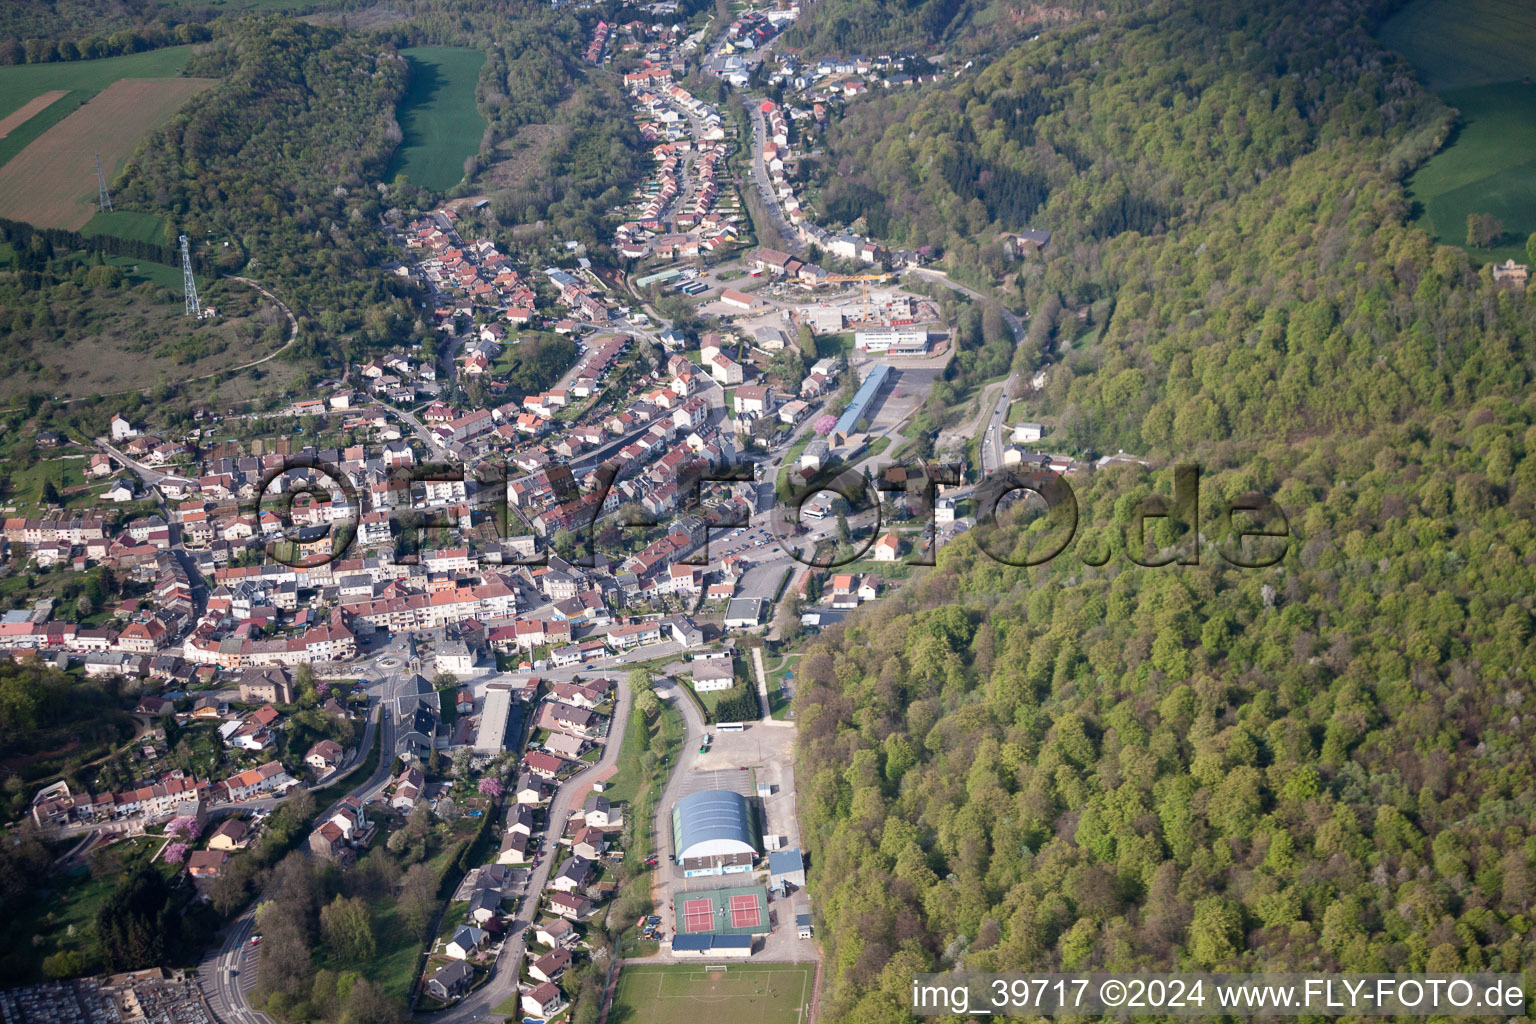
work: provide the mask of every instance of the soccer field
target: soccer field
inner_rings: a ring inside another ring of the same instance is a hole
[[[630,965],[621,969],[609,1020],[610,1024],[675,1024],[679,1021],[725,1021],[731,1024],[800,1024],[806,1014],[814,978],[814,965],[779,963],[731,963],[722,970],[708,970],[702,962],[697,966]]]

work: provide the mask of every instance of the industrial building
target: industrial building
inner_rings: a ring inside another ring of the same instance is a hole
[[[725,935],[707,933],[703,934],[679,934],[674,936],[671,946],[675,957],[724,957],[743,958],[750,957],[752,951],[753,937],[749,935]]]
[[[673,838],[676,861],[686,877],[749,872],[762,848],[754,813],[746,798],[737,793],[724,790],[704,790],[684,796],[675,804],[672,816]]]
[[[866,417],[873,407],[874,401],[892,377],[891,367],[884,364],[877,364],[861,384],[855,395],[836,422],[831,433],[834,439],[845,439],[856,431],[857,424]]]
[[[770,851],[769,859],[770,885],[776,888],[781,887],[786,883],[802,889],[805,885],[805,872],[802,852],[797,848],[793,849]]]
[[[872,353],[885,353],[897,356],[920,356],[926,354],[929,338],[927,328],[906,326],[855,331],[855,346],[857,350]]]
[[[478,754],[493,755],[507,750],[509,740],[515,744],[520,741],[522,719],[520,702],[514,702],[510,689],[493,684],[487,689],[472,749]]]

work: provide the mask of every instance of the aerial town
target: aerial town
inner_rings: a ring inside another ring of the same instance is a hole
[[[43,599],[0,617],[0,651],[70,672],[118,680],[131,701],[132,739],[108,760],[41,785],[29,797],[28,824],[63,850],[58,870],[79,870],[123,849],[176,868],[193,893],[232,921],[195,972],[154,971],[16,990],[0,995],[9,1021],[119,1021],[124,998],[178,1000],[186,1024],[261,1021],[253,999],[265,926],[247,897],[255,874],[285,848],[338,872],[369,872],[377,851],[453,857],[436,932],[392,937],[425,953],[400,991],[413,1011],[465,1022],[495,1015],[550,1019],[593,997],[591,963],[605,933],[654,962],[748,958],[809,968],[784,994],[808,1013],[821,977],[797,818],[790,645],[905,583],[911,559],[970,525],[974,481],[910,502],[901,477],[883,506],[856,508],[824,490],[790,523],[779,500],[832,466],[873,473],[955,350],[938,302],[900,279],[924,258],[815,226],[784,175],[829,111],[871,84],[906,85],[901,60],[769,64],[795,105],[748,96],[752,151],[735,152],[742,124],[677,83],[683,60],[703,39],[600,21],[584,56],[598,66],[618,52],[642,56],[622,81],[654,166],[619,210],[612,247],[636,267],[628,282],[604,275],[572,244],[557,263],[526,262],[481,234],[472,204],[457,201],[382,228],[398,258],[383,268],[427,295],[431,342],[355,362],[319,390],[229,423],[211,410],[189,434],[121,414],[83,449],[94,504],[70,512],[5,518],[10,566],[103,580],[91,605]],[[799,7],[743,12],[701,58],[724,89],[741,91]],[[742,189],[758,192],[792,251],[756,243]],[[655,314],[654,300],[670,294],[695,304],[697,323],[683,330]],[[1021,464],[1042,428],[1021,422],[1005,451]],[[545,361],[556,369],[534,388],[517,374]],[[43,1012],[69,992],[69,1016]],[[828,569],[815,556],[848,551]]]
[[[1536,199],[1512,180],[1532,167],[1536,15],[1509,0],[1017,5],[997,0],[614,0],[173,2],[11,0],[0,13],[0,773],[0,902],[16,921],[0,948],[0,1018],[7,1024],[666,1024],[703,1015],[756,1024],[980,1019],[971,984],[1005,970],[1451,975],[1520,986],[1536,948],[1536,844],[1528,839],[1536,441],[1529,265],[1536,257]]]

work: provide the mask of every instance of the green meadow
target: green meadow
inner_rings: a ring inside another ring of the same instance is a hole
[[[1445,93],[1442,98],[1461,113],[1463,125],[1452,144],[1443,149],[1409,179],[1409,196],[1420,205],[1419,222],[1437,241],[1465,246],[1467,215],[1489,213],[1501,219],[1507,231],[1503,243],[1492,249],[1471,250],[1489,260],[1524,259],[1526,237],[1536,232],[1536,86],[1510,82]]]
[[[167,237],[167,223],[158,215],[129,211],[106,211],[94,214],[81,231],[87,235],[105,235],[162,246],[175,244],[175,239]]]
[[[1524,260],[1526,238],[1536,231],[1536,88],[1536,7],[1527,0],[1414,0],[1383,23],[1378,38],[1410,60],[1423,83],[1460,114],[1459,126],[1444,148],[1413,174],[1406,184],[1416,207],[1416,222],[1439,242],[1463,247],[1483,261]],[[1504,224],[1505,238],[1491,249],[1467,247],[1467,219],[1469,214],[1492,214]]]
[[[404,174],[409,181],[435,191],[447,191],[463,180],[465,160],[477,152],[487,123],[475,106],[475,89],[485,56],[479,51],[465,48],[426,46],[401,50],[410,63],[410,80],[397,112],[404,139],[394,155],[387,177]]]
[[[1403,54],[1414,66],[1425,86],[1436,93],[1517,80],[1536,73],[1536,7],[1527,0],[1413,0],[1385,21],[1377,35],[1385,45]]]

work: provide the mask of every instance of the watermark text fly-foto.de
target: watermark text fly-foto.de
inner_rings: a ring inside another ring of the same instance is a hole
[[[924,546],[905,561],[912,565],[933,565],[941,536],[938,520],[940,488],[948,488],[945,501],[973,504],[978,547],[997,562],[1022,567],[1040,566],[1069,552],[1079,532],[1078,502],[1069,480],[1053,472],[1008,467],[963,487],[957,466],[924,462],[860,471],[834,464],[806,473],[794,473],[777,489],[775,506],[766,518],[777,545],[791,559],[815,568],[830,569],[865,558],[881,532],[883,503],[902,500],[924,525]],[[584,536],[593,552],[601,520],[626,530],[661,527],[666,521],[615,499],[613,488],[622,468],[618,462],[603,463],[591,472],[586,490],[563,465],[547,471],[549,497],[539,508],[512,508],[507,466],[488,462],[466,467],[443,463],[395,467],[390,471],[384,508],[397,530],[453,530],[461,526],[439,507],[414,502],[413,487],[437,484],[474,486],[474,506],[490,512],[501,540],[527,536],[512,529],[520,515],[546,529]],[[1121,516],[1123,555],[1145,567],[1200,564],[1202,541],[1212,536],[1216,556],[1235,567],[1260,568],[1276,564],[1288,549],[1291,529],[1282,508],[1257,491],[1203,510],[1199,467],[1175,465],[1173,494],[1146,494]],[[294,524],[293,511],[305,496],[315,503],[342,499],[351,518],[365,512],[356,484],[340,466],[302,455],[273,468],[261,482],[254,511],[258,523],[270,512],[279,520],[278,537],[269,536],[267,555],[284,564],[313,567],[344,557],[356,537],[345,520],[305,529]],[[707,485],[753,483],[752,464],[718,466],[694,459],[676,468],[677,514],[702,513]],[[828,524],[816,525],[833,509],[845,521],[861,517],[872,520],[863,545],[825,543]],[[1069,554],[1092,566],[1103,565],[1114,555],[1101,530],[1094,546],[1083,544]],[[1001,511],[1016,504],[1037,525],[1022,533],[996,529]],[[706,524],[701,542],[706,563],[710,536],[752,525],[749,519],[740,516]],[[528,543],[501,564],[544,565],[548,555]],[[278,482],[291,474],[300,477],[291,487]],[[294,546],[302,544],[303,557],[293,559]]]

